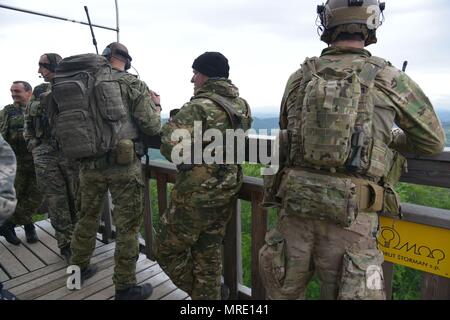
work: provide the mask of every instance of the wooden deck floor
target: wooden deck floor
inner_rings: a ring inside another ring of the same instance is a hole
[[[90,263],[97,265],[99,270],[94,276],[86,281],[81,290],[73,291],[68,290],[66,286],[67,276],[66,272],[67,264],[61,256],[54,235],[54,230],[48,220],[36,222],[36,230],[40,241],[35,244],[28,244],[25,239],[25,231],[21,228],[16,228],[16,233],[23,243],[19,246],[10,245],[3,237],[0,237],[0,280],[6,288],[22,300],[113,300],[115,291],[112,280],[114,265],[114,256],[115,243],[105,244],[99,241],[96,242],[96,248]],[[189,299],[188,295],[173,284],[156,262],[147,259],[145,255],[141,254],[138,261],[136,271],[138,284],[151,283],[155,289],[149,300],[180,300]]]

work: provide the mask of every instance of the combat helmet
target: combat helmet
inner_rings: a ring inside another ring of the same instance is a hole
[[[339,34],[344,33],[361,33],[364,37],[366,46],[377,42],[376,33],[377,28],[382,24],[382,14],[385,8],[385,3],[378,0],[328,0],[325,4],[319,5],[317,9],[323,31],[321,36],[321,40],[329,44],[336,40]]]

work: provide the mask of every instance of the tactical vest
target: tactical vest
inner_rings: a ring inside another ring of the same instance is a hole
[[[303,76],[295,107],[295,119],[289,119],[290,142],[289,165],[295,167],[302,167],[329,172],[354,173],[375,181],[387,176],[391,168],[394,156],[394,152],[381,140],[374,138],[372,130],[372,120],[374,112],[374,98],[375,78],[388,64],[385,60],[375,57],[367,58],[360,72],[350,69],[338,70],[327,68],[317,73],[318,58],[307,59],[302,66]]]
[[[23,135],[24,127],[24,110],[20,107],[18,108],[12,105],[8,105],[4,110],[6,118],[4,124],[4,128],[2,128],[2,133],[7,141],[11,144],[16,144],[24,141]]]
[[[60,147],[68,159],[82,159],[102,156],[116,147],[120,139],[134,139],[134,136],[127,138],[126,133],[120,134],[129,121],[122,99],[120,85],[113,75],[112,68],[104,57],[93,54],[85,54],[70,57],[63,59],[57,68],[52,90],[52,94],[57,110],[57,114],[55,118],[55,134]]]

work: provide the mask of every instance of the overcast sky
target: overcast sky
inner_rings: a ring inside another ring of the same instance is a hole
[[[232,0],[222,1],[200,0],[161,0],[157,1],[119,0],[120,20],[120,39],[128,48],[134,64],[143,80],[162,97],[163,112],[166,116],[170,109],[182,106],[192,96],[192,61],[205,51],[219,51],[228,57],[231,66],[230,79],[240,88],[241,96],[247,99],[256,114],[277,114],[284,88],[289,75],[298,68],[306,56],[318,55],[326,45],[319,40],[316,24],[316,7],[322,0]],[[367,47],[373,54],[384,57],[400,68],[404,60],[409,60],[408,73],[424,90],[436,107],[450,109],[450,66],[449,62],[450,44],[450,2],[446,0],[388,0],[386,4],[385,22],[378,32],[378,44]],[[42,82],[37,73],[39,56],[45,52],[57,52],[64,57],[81,53],[94,52],[89,27],[8,10],[0,8],[0,34],[2,70],[0,80],[0,107],[11,102],[9,88],[13,80],[26,80],[34,86]],[[86,21],[83,5],[88,5],[93,23],[115,27],[115,9],[113,0],[58,1],[54,0],[0,0],[0,4],[8,5],[78,20]],[[107,44],[116,40],[116,33],[95,28],[100,53]]]

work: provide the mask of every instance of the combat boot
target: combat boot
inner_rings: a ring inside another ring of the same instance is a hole
[[[134,286],[126,289],[120,290],[116,290],[115,299],[116,300],[145,300],[152,295],[153,291],[153,288],[151,284],[147,283],[140,286]]]
[[[62,255],[64,257],[68,265],[69,263],[70,265],[71,251],[70,245],[65,246],[60,249],[61,256]]]
[[[95,265],[89,265],[89,266],[81,270],[81,283],[82,283],[96,274],[98,270],[98,267]]]
[[[15,227],[16,226],[9,222],[7,222],[1,227],[0,228],[0,235],[4,237],[5,237],[6,241],[14,245],[19,245],[21,244],[21,240],[17,237],[14,229]]]
[[[36,243],[40,240],[39,239],[36,233],[35,227],[33,223],[29,224],[24,225],[27,242],[31,244]]]

